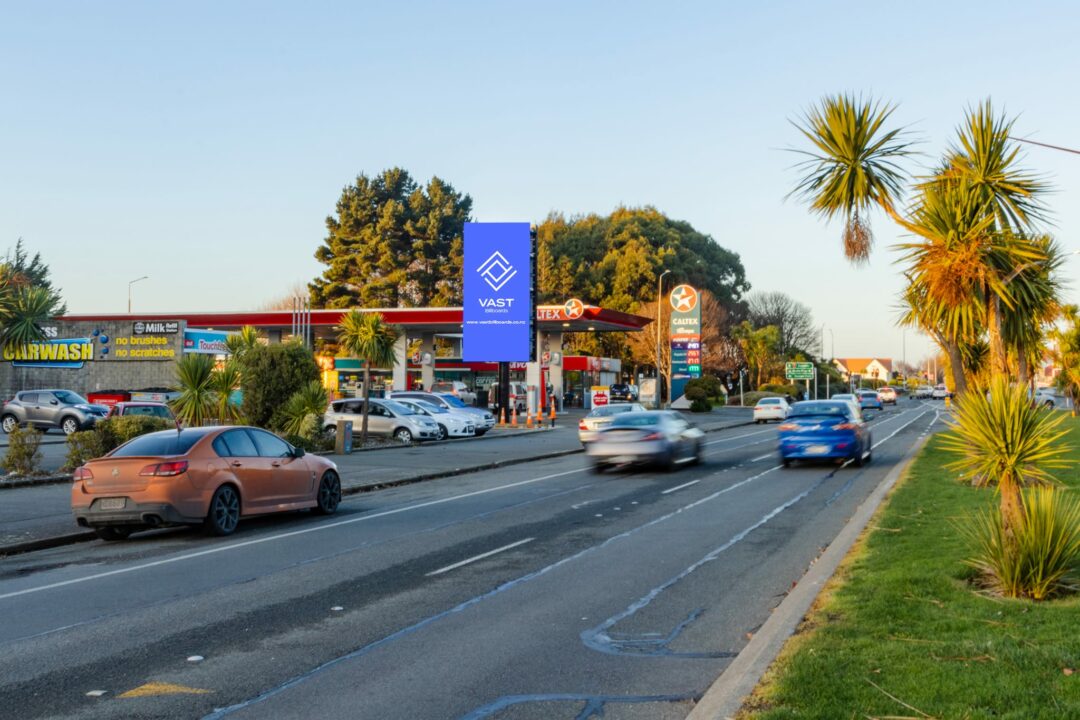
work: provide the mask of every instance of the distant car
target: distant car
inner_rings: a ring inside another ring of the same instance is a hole
[[[442,440],[452,437],[458,438],[475,436],[475,418],[471,413],[463,412],[456,409],[452,411],[425,401],[397,397],[396,401],[408,407],[418,414],[430,416],[439,425],[439,435],[437,439]]]
[[[438,439],[440,433],[438,425],[431,417],[418,414],[411,409],[393,400],[371,398],[369,402],[368,423],[368,433],[373,436],[390,437],[404,443]],[[324,428],[329,432],[335,432],[338,419],[352,421],[354,437],[361,432],[363,417],[363,399],[350,399],[333,401],[324,415]]]
[[[179,423],[171,409],[165,403],[147,402],[134,402],[126,401],[116,403],[109,408],[107,417],[111,418],[116,417],[147,416],[166,420],[179,426]]]
[[[519,414],[525,412],[528,404],[528,394],[526,384],[518,382],[511,382],[509,388],[509,401],[507,405],[508,411],[512,408],[516,408]],[[489,391],[489,408],[494,408],[498,402],[496,397],[498,385],[493,383]]]
[[[67,435],[92,427],[97,421],[106,417],[109,409],[105,406],[91,404],[80,395],[69,390],[58,389],[54,390],[21,391],[11,400],[6,402],[0,414],[0,425],[5,433],[10,433],[17,427],[33,427],[44,430],[59,428]]]
[[[471,390],[464,382],[458,381],[437,381],[432,386],[430,391],[434,393],[448,393],[454,395],[469,405],[474,405],[476,401],[476,393]]]
[[[391,399],[405,399],[422,400],[448,410],[460,410],[472,414],[476,420],[475,431],[476,436],[482,436],[495,425],[495,417],[490,411],[483,409],[468,406],[458,398],[450,394],[430,393],[419,391],[399,391],[391,393]]]
[[[861,390],[857,393],[860,410],[872,409],[883,410],[883,403],[877,391],[873,390]]]
[[[221,536],[232,534],[241,518],[266,513],[310,508],[321,514],[335,513],[341,498],[340,478],[334,463],[322,457],[308,454],[265,430],[251,427],[203,427],[152,432],[135,438],[101,458],[91,460],[74,471],[70,505],[78,526],[91,528],[104,540],[123,540],[133,531],[166,526],[202,524],[209,534]]]
[[[657,464],[666,469],[672,469],[678,464],[700,462],[702,432],[677,413],[670,411],[645,411],[620,414],[600,431],[597,439],[586,445],[586,454],[592,461],[594,471],[601,472],[608,467],[629,464]]]
[[[612,384],[609,388],[609,397],[611,402],[637,402],[638,398],[636,386],[623,383]]]
[[[933,390],[934,389],[927,385],[921,385],[916,388],[914,395],[915,399],[926,399],[932,397]]]
[[[1051,387],[1037,388],[1033,398],[1036,405],[1049,409],[1060,408],[1070,408],[1069,400],[1055,388]]]
[[[645,412],[645,408],[637,403],[621,403],[613,405],[606,405],[595,408],[579,421],[579,440],[584,444],[594,441],[598,436],[601,429],[611,423],[617,416],[627,413]]]
[[[841,400],[850,403],[856,410],[860,410],[860,404],[859,399],[855,394],[849,393],[843,393],[839,394],[835,394],[830,398],[833,400]]]
[[[898,396],[896,389],[889,386],[884,386],[878,390],[878,395],[882,402],[883,403],[896,405]]]
[[[859,409],[848,401],[831,399],[799,402],[793,405],[787,421],[779,427],[779,456],[784,467],[789,467],[794,460],[835,459],[851,459],[858,467],[872,460],[872,435]]]
[[[931,397],[934,399],[944,399],[948,397],[949,393],[946,386],[943,384],[935,385],[931,393]]]
[[[753,409],[753,419],[755,423],[766,423],[771,420],[782,421],[786,419],[790,407],[784,398],[776,397],[768,397],[760,399]]]

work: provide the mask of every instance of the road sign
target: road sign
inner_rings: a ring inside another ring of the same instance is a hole
[[[785,378],[791,380],[806,380],[813,379],[815,374],[814,370],[814,366],[812,362],[787,362],[785,365]]]

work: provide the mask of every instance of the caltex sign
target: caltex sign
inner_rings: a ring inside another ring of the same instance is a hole
[[[671,354],[671,401],[678,400],[684,393],[684,388],[688,380],[701,377],[701,313],[698,290],[689,285],[683,284],[674,288],[668,298],[672,310],[669,329]]]

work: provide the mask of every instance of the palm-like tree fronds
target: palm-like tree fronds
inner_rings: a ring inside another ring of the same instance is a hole
[[[6,292],[0,295],[0,345],[19,345],[40,340],[43,336],[41,326],[64,311],[59,297],[47,288],[17,284],[8,287]]]
[[[238,333],[231,333],[226,338],[226,347],[235,360],[242,360],[247,351],[253,348],[259,344],[259,340],[258,331],[253,326],[247,325],[242,327]]]
[[[319,381],[312,381],[304,386],[290,397],[283,408],[284,421],[283,430],[287,435],[301,435],[308,417],[313,416],[321,418],[325,412],[329,403],[329,398],[326,390]],[[321,427],[321,422],[316,425]]]
[[[214,413],[217,397],[213,380],[214,361],[209,355],[190,353],[183,356],[177,364],[176,369],[177,388],[181,394],[170,403],[178,419],[186,426],[200,426]]]
[[[824,97],[818,106],[807,111],[800,121],[792,123],[815,148],[809,151],[796,150],[809,158],[797,165],[806,173],[792,192],[808,201],[812,211],[830,219],[840,213],[844,218],[843,242],[845,255],[851,262],[864,262],[868,259],[873,239],[867,216],[872,206],[877,205],[903,224],[893,209],[901,195],[906,176],[898,161],[913,153],[904,129],[887,129],[883,127],[896,107],[845,95]]]
[[[242,412],[240,407],[231,401],[232,394],[241,387],[241,369],[238,361],[234,358],[227,361],[212,373],[212,388],[215,395],[216,412],[218,421],[223,424],[233,424],[239,422],[242,417]]]
[[[370,367],[392,367],[397,363],[394,347],[401,333],[396,327],[386,324],[378,312],[363,312],[352,310],[342,317],[339,327],[338,342],[342,352],[364,361],[364,398],[362,414],[361,443],[366,442],[368,422],[368,400],[370,396]]]

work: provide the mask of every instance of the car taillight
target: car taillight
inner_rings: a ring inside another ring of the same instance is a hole
[[[174,461],[170,462],[153,464],[145,466],[140,472],[140,476],[151,476],[164,477],[175,476],[183,473],[188,470],[188,461]]]
[[[663,433],[659,432],[655,432],[649,434],[642,438],[643,441],[659,440],[663,438]]]
[[[834,426],[834,429],[839,430],[856,430],[858,426],[852,423],[841,423]]]
[[[790,431],[795,430],[799,427],[797,424],[789,423],[785,423],[778,426],[778,431]]]
[[[77,482],[80,481],[90,480],[94,477],[91,471],[84,466],[80,466],[73,472],[73,480]]]
[[[583,419],[579,423],[579,430],[588,430],[588,429],[587,425]]]

